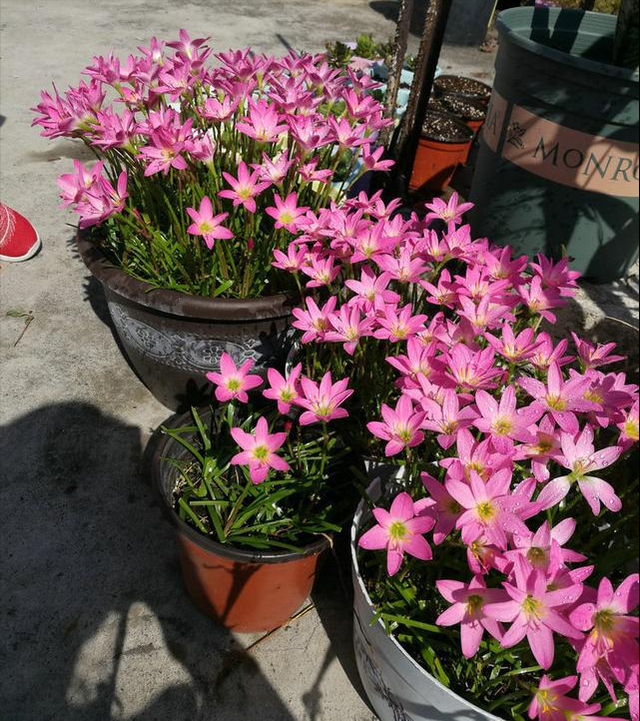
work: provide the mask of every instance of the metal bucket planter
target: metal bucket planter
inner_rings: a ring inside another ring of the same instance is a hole
[[[370,703],[381,721],[496,721],[500,721],[497,717],[476,707],[444,686],[415,662],[393,636],[388,635],[381,620],[375,620],[375,610],[359,571],[357,556],[357,542],[361,529],[369,518],[369,511],[363,500],[355,513],[351,531],[352,576],[354,591],[354,647],[358,671]],[[368,495],[374,502],[381,496],[381,480],[377,477],[368,489]]]
[[[638,257],[638,123],[639,101],[638,73],[609,64],[612,57],[616,17],[602,14],[547,8],[518,8],[500,13],[497,22],[500,34],[493,94],[483,130],[470,195],[476,205],[469,217],[476,234],[530,256],[540,253],[557,258],[565,253],[572,259],[572,267],[596,282],[608,282],[625,275]]]
[[[204,374],[216,367],[223,352],[227,352],[238,365],[249,358],[254,361],[257,370],[266,372],[267,367],[284,363],[288,349],[292,298],[284,294],[253,299],[211,299],[153,287],[134,278],[110,264],[98,248],[79,231],[77,241],[80,254],[87,267],[103,287],[112,321],[123,349],[139,377],[156,398],[171,410],[180,410],[200,403],[211,394]]]
[[[329,541],[323,538],[308,545],[298,552],[264,552],[244,550],[221,544],[199,532],[180,519],[174,508],[173,492],[176,484],[177,469],[162,459],[184,457],[189,454],[178,442],[165,435],[154,448],[150,464],[151,481],[159,495],[162,506],[175,532],[184,583],[193,602],[205,613],[226,628],[239,632],[253,632],[270,631],[285,624],[310,594],[322,554],[329,549]],[[191,413],[176,417],[168,424],[177,427],[188,425],[192,420]],[[210,411],[200,413],[204,424],[208,422]]]

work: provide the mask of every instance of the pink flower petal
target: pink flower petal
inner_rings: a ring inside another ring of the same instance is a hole
[[[412,535],[409,540],[403,543],[403,551],[413,556],[422,560],[431,560],[432,556],[432,552],[428,542],[422,535]]]
[[[389,576],[394,575],[400,569],[402,562],[403,558],[403,554],[400,552],[395,550],[389,549],[387,555],[387,571]]]
[[[436,620],[436,625],[449,626],[460,624],[466,613],[466,606],[462,603],[454,603],[454,604],[441,613],[439,617]]]
[[[622,582],[614,594],[611,605],[621,613],[630,613],[638,606],[639,600],[639,574],[636,573],[629,576]]]
[[[395,520],[405,521],[413,517],[414,511],[413,502],[410,495],[405,492],[401,492],[396,496],[391,505],[390,510],[390,514],[393,518]]]
[[[376,525],[363,534],[358,541],[359,546],[367,550],[378,550],[386,548],[389,538],[387,531],[380,526]]]
[[[484,633],[484,628],[477,620],[470,623],[465,623],[461,625],[460,634],[461,632],[461,647],[463,655],[467,658],[473,657],[477,652]]]
[[[548,482],[544,487],[540,493],[537,500],[541,510],[545,510],[558,504],[569,492],[571,485],[570,478],[566,477],[560,477]]]
[[[580,489],[595,516],[600,512],[600,501],[610,510],[614,512],[620,511],[622,507],[622,503],[611,485],[605,481],[596,477],[586,476],[577,482]]]
[[[547,669],[552,665],[555,650],[552,631],[544,625],[540,625],[537,629],[527,631],[527,638],[533,654],[539,664],[542,668]],[[508,631],[503,640],[503,646],[506,637],[509,632]]]

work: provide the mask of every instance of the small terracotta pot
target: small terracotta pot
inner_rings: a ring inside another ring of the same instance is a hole
[[[186,588],[195,604],[219,624],[236,632],[258,632],[269,631],[284,625],[304,602],[312,590],[321,553],[328,548],[328,542],[323,540],[305,548],[304,552],[278,554],[256,553],[228,548],[216,543],[192,530],[177,517],[177,538],[181,567]]]
[[[465,163],[470,149],[473,136],[473,131],[465,124],[455,119],[456,125],[459,135],[447,141],[433,139],[426,134],[420,138],[409,186],[411,190],[419,190],[426,189],[434,191],[441,191],[449,184],[457,167]]]
[[[475,136],[485,122],[487,106],[480,98],[467,97],[453,93],[444,93],[439,96],[436,101],[442,108],[443,112],[454,116],[466,124],[473,132]]]
[[[174,508],[173,494],[177,470],[163,459],[167,457],[180,458],[187,454],[184,448],[169,436],[160,436],[153,451],[150,468],[151,479],[161,498],[162,505],[175,529],[184,583],[194,603],[204,612],[221,625],[236,632],[261,632],[273,630],[286,623],[310,594],[322,553],[329,548],[329,542],[324,538],[309,545],[299,552],[268,552],[248,551],[223,545],[200,533],[180,519]],[[175,417],[165,425],[179,427],[191,424],[190,413]],[[206,413],[202,413],[201,418],[206,419]]]

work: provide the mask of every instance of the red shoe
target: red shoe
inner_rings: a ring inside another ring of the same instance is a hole
[[[41,249],[41,242],[37,232],[28,220],[18,212],[0,202],[0,261],[9,262],[17,262],[27,260],[36,254]]]

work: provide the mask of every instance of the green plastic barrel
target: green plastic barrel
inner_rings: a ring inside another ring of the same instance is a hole
[[[482,135],[469,198],[476,204],[470,218],[475,235],[533,256],[539,252],[557,258],[568,254],[573,268],[596,282],[608,282],[625,275],[638,257],[638,107],[638,73],[611,64],[616,22],[614,15],[542,7],[505,10],[496,19],[500,35],[493,94]]]

